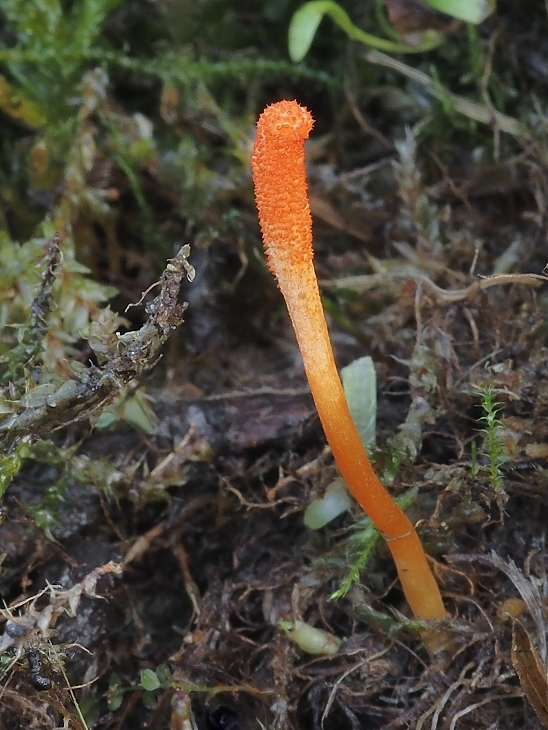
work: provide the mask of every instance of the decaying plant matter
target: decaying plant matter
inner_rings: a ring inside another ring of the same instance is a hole
[[[21,408],[0,422],[0,432],[5,452],[9,452],[9,447],[13,440],[31,434],[33,438],[37,438],[59,427],[68,420],[79,421],[108,404],[119,393],[121,388],[153,366],[157,360],[160,348],[172,332],[182,321],[186,304],[178,304],[178,297],[183,277],[193,278],[194,271],[188,260],[190,247],[186,244],[168,264],[159,283],[160,292],[153,300],[144,306],[149,318],[140,329],[122,334],[108,330],[108,309],[102,313],[100,321],[93,326],[90,340],[102,365],[90,365],[82,369],[79,377],[67,381],[54,392],[44,394],[43,403]],[[32,332],[39,332],[38,324],[47,318],[49,299],[44,293],[54,272],[51,265],[47,265],[42,286],[32,308],[33,316]]]

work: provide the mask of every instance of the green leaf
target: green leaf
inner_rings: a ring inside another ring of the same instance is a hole
[[[299,646],[304,652],[314,655],[332,655],[336,654],[340,647],[342,640],[334,635],[324,630],[316,628],[300,620],[293,622],[281,620],[278,625],[286,632],[287,636]]]
[[[142,669],[140,675],[140,683],[144,690],[149,692],[153,691],[157,689],[161,686],[160,682],[156,674],[153,670],[149,669]]]
[[[397,53],[412,53],[429,50],[439,45],[443,39],[441,35],[435,31],[431,30],[424,32],[420,45],[414,46],[405,45],[396,41],[387,40],[367,33],[353,24],[349,16],[343,8],[332,0],[311,0],[296,11],[291,20],[288,32],[288,40],[289,54],[292,60],[296,62],[301,61],[307,54],[323,16],[328,14],[332,19],[350,38],[380,50]]]
[[[95,427],[99,429],[105,429],[109,427],[118,420],[118,416],[114,413],[109,411],[104,411],[99,417],[95,423]]]
[[[288,32],[288,45],[290,58],[296,62],[300,61],[305,57],[309,50],[319,25],[325,12],[321,7],[326,3],[318,2],[309,2],[296,11],[291,21]]]
[[[124,690],[121,684],[121,679],[117,673],[113,672],[110,677],[108,690],[107,691],[107,706],[109,710],[113,712],[120,708],[123,700]]]
[[[166,664],[162,664],[156,668],[156,676],[157,676],[161,686],[164,688],[169,688],[172,684],[172,676],[171,671]]]
[[[157,420],[155,415],[149,404],[147,395],[142,390],[138,390],[129,396],[123,392],[110,406],[103,411],[96,421],[95,426],[101,429],[107,428],[117,421],[121,420],[127,423],[133,427],[149,435],[153,433],[156,427]]]
[[[375,448],[376,440],[376,415],[377,409],[376,374],[371,357],[365,356],[354,361],[341,370],[342,381],[349,408],[362,442],[367,451]]]
[[[424,3],[435,9],[445,13],[455,18],[468,22],[476,24],[480,23],[493,13],[496,7],[496,0],[424,0]]]
[[[149,404],[147,403],[145,393],[138,391],[131,396],[124,400],[120,408],[120,417],[126,422],[135,428],[149,435],[153,433],[156,427],[156,417]]]
[[[342,479],[336,479],[328,488],[323,498],[313,500],[308,506],[304,514],[304,523],[309,529],[316,530],[320,529],[350,508],[352,503],[345,485]]]

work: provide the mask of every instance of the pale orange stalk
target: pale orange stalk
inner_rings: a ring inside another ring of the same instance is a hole
[[[312,225],[305,170],[304,144],[314,124],[310,113],[294,101],[281,101],[266,108],[259,118],[251,164],[260,223],[269,266],[276,278],[287,305],[303,360],[312,395],[327,439],[341,474],[358,502],[385,539],[395,562],[404,593],[415,616],[422,619],[443,619],[446,614],[439,590],[428,563],[426,555],[412,523],[387,492],[373,470],[350,413],[334,358],[313,265]]]

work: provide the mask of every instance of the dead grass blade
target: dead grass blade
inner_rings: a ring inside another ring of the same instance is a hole
[[[548,655],[545,627],[545,617],[543,600],[538,587],[532,577],[525,576],[512,560],[505,561],[493,552],[487,558],[486,562],[490,562],[501,571],[505,573],[515,586],[526,605],[535,625],[535,631],[537,638],[539,649],[541,662],[545,662]]]
[[[430,293],[440,301],[447,303],[457,302],[473,298],[480,292],[494,286],[510,284],[520,284],[537,288],[548,281],[548,277],[544,274],[527,273],[523,274],[497,274],[480,278],[465,288],[450,290],[443,289],[433,282],[425,272],[419,270],[414,266],[402,263],[398,268],[394,267],[393,272],[351,276],[320,282],[324,286],[333,286],[359,292],[366,291],[387,284],[392,284],[394,280],[401,279],[413,280],[418,283],[425,285]]]
[[[434,97],[451,103],[456,111],[476,121],[493,127],[526,141],[529,137],[528,129],[518,120],[503,114],[492,108],[478,104],[466,98],[451,92],[441,86],[436,80],[424,73],[407,65],[400,61],[374,49],[370,49],[364,54],[364,58],[371,63],[389,68],[415,81],[428,89]]]
[[[524,693],[534,710],[539,720],[545,728],[548,728],[548,670],[541,660],[527,632],[520,621],[514,620],[512,631],[512,646],[511,653],[512,663],[520,681]]]

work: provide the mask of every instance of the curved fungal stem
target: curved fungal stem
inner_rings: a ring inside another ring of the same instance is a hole
[[[350,413],[334,358],[313,264],[312,225],[306,178],[304,144],[314,124],[309,112],[294,101],[281,101],[266,108],[258,120],[256,137],[251,163],[259,220],[270,269],[276,278],[285,300],[294,329],[312,394],[325,434],[341,474],[356,499],[385,539],[395,562],[404,593],[415,616],[422,619],[443,619],[446,614],[438,586],[431,571],[426,555],[412,523],[388,493],[373,470]]]

